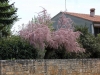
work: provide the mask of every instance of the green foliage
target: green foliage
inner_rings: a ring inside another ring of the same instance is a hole
[[[48,47],[46,47],[46,52],[44,58],[45,59],[65,59],[66,57],[66,50],[61,48],[56,49],[52,48],[51,49],[48,45]]]
[[[79,51],[79,53],[71,52],[65,52],[67,51],[63,48],[54,49],[49,47],[48,48],[47,46],[45,55],[44,59],[73,59],[80,58],[84,58],[84,53],[80,53]]]
[[[96,42],[100,44],[100,32],[98,35],[97,33]]]
[[[27,42],[23,40],[18,36],[10,36],[12,37],[3,38],[5,37],[1,38],[0,43],[0,58],[1,60],[10,59],[34,59],[38,58],[38,54],[37,49],[36,49]]]
[[[76,29],[74,30],[79,31],[83,34],[80,35],[79,42],[83,47],[86,51],[85,52],[83,55],[84,55],[84,58],[99,58],[100,56],[100,45],[98,42],[97,44],[96,37],[92,35],[92,34],[88,32],[88,28],[86,26],[84,27],[76,27]]]
[[[82,27],[76,26],[75,29],[75,31],[80,31],[81,32],[80,39],[79,37],[78,41],[80,44],[85,50],[85,52],[83,53],[67,52],[65,52],[65,49],[60,49],[60,48],[55,50],[51,48],[47,47],[46,50],[45,59],[68,59],[83,58],[100,58],[100,35],[99,33],[97,37],[96,37],[90,33],[88,32],[88,28],[86,26]]]
[[[5,37],[10,36],[11,32],[11,29],[15,21],[16,22],[18,20],[18,16],[16,14],[17,10],[18,9],[14,7],[14,3],[10,4],[9,5],[9,1],[7,0],[0,0],[0,37]]]

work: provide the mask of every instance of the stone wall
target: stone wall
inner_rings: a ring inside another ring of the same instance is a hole
[[[54,59],[50,60],[45,60],[39,59],[41,60],[1,60],[0,63],[0,75],[100,75],[100,59],[69,59],[61,60],[59,59],[53,60]]]

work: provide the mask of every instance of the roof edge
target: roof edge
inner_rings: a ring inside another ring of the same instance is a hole
[[[98,21],[94,21],[87,19],[80,17],[72,15],[69,13],[73,13],[75,12],[61,12],[64,13],[66,16],[66,14],[72,16],[79,18],[86,20],[93,22],[95,22],[100,23]],[[76,14],[82,14],[83,16],[83,14],[84,13],[74,13]],[[84,15],[90,15],[88,14],[84,14]],[[100,16],[100,15],[94,15],[96,16]]]
[[[52,17],[51,20],[61,13],[63,12],[59,12],[59,13]]]

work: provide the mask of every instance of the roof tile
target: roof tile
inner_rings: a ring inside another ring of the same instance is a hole
[[[93,22],[100,22],[100,15],[96,15],[93,17],[90,16],[90,14],[83,14],[79,13],[67,12],[63,12],[64,14],[68,14],[73,16],[81,18],[92,21]]]

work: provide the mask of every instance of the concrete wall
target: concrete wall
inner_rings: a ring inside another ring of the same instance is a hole
[[[88,30],[91,34],[92,32],[92,24],[93,26],[92,22],[81,18],[76,17],[66,14],[67,19],[68,18],[71,18],[75,25],[81,26],[85,26],[85,24],[88,28]],[[62,13],[58,13],[57,15],[52,18],[52,21],[54,21],[54,24],[53,25],[56,30],[57,28],[58,21],[59,17],[63,14]]]
[[[66,60],[54,59],[56,60],[50,59],[52,60],[16,60],[12,61],[8,60],[1,60],[0,63],[0,75],[100,75],[100,59],[64,59]]]

